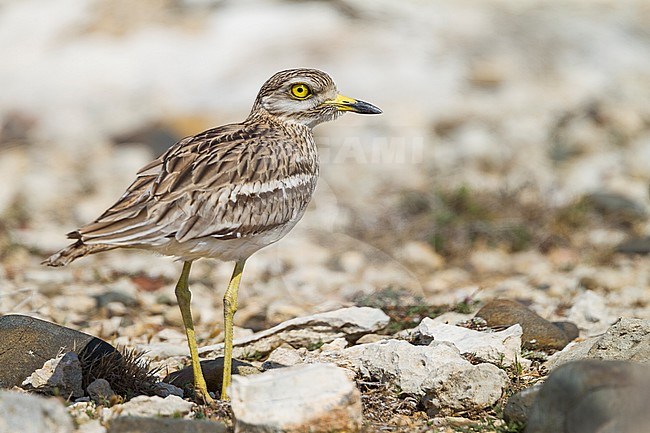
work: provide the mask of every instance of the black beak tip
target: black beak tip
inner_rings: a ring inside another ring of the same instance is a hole
[[[357,113],[362,114],[382,114],[383,112],[381,109],[371,104],[364,101],[357,100],[352,106],[353,110]]]

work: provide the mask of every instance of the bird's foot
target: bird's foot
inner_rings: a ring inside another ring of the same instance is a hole
[[[214,402],[214,400],[210,395],[206,388],[195,388],[195,398],[198,404],[208,405],[212,405]]]

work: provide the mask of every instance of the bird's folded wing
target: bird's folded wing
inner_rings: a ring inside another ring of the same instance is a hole
[[[74,238],[81,238],[85,244],[105,244],[119,246],[143,245],[160,246],[173,237],[180,242],[207,236],[224,239],[244,237],[270,230],[299,218],[315,187],[316,175],[310,168],[301,164],[279,164],[269,151],[269,146],[282,146],[282,137],[265,136],[263,145],[256,145],[256,131],[247,131],[236,125],[227,125],[199,135],[182,140],[157,159],[141,169],[137,178],[120,199],[94,222],[70,234]]]

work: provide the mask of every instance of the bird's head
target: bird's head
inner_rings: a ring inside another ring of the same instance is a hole
[[[251,117],[263,111],[284,121],[297,123],[312,127],[323,122],[333,120],[348,111],[363,114],[378,114],[383,113],[380,109],[369,103],[338,94],[336,86],[329,75],[321,71],[313,69],[292,69],[278,72],[265,82],[259,92],[251,112]]]

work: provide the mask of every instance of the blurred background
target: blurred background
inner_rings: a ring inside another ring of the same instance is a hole
[[[329,1],[191,0],[3,0],[0,6],[0,313],[28,313],[126,344],[155,341],[160,330],[173,324],[183,338],[172,288],[181,264],[145,252],[117,251],[86,258],[60,270],[41,267],[39,261],[68,243],[64,234],[95,218],[121,195],[139,168],[182,137],[246,117],[261,83],[278,70],[305,66],[328,71],[343,94],[372,102],[384,110],[383,116],[348,116],[316,128],[322,163],[320,186],[307,214],[288,238],[252,256],[247,265],[236,324],[256,330],[295,316],[350,305],[473,305],[501,295],[520,300],[548,318],[567,318],[595,334],[620,315],[650,317],[650,258],[638,252],[648,251],[650,164],[650,3],[643,1],[431,1],[335,0]],[[219,340],[221,300],[232,265],[203,260],[194,267],[192,281],[199,336],[203,344]]]

